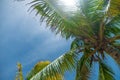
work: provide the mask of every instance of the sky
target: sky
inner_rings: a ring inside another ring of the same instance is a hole
[[[26,5],[26,4],[31,1],[29,0],[17,2],[13,0],[0,0],[0,80],[14,80],[15,78],[16,73],[17,69],[17,62],[20,62],[23,66],[23,73],[25,77],[26,73],[30,71],[35,64],[39,61],[43,61],[48,60],[52,61],[61,55],[65,52],[69,50],[70,42],[71,44],[72,39],[67,40],[63,38],[59,35],[55,35],[55,33],[50,31],[48,27],[47,29],[45,23],[41,24],[43,25],[40,25],[39,18],[38,16],[35,16],[34,12],[32,13],[31,14],[29,10],[28,12],[29,6],[30,5]]]
[[[28,71],[29,72],[38,61],[43,61],[48,60],[52,61],[54,60],[65,52],[69,50],[72,39],[67,40],[63,38],[59,35],[55,35],[55,33],[50,31],[48,27],[47,29],[45,24],[44,22],[41,26],[39,20],[39,16],[35,16],[35,14],[34,12],[30,13],[28,10],[30,6],[26,4],[30,2],[30,0],[28,0],[17,2],[14,0],[0,0],[0,80],[14,80],[16,75],[17,69],[17,62],[20,62],[23,66],[23,73],[25,77]],[[109,57],[106,58],[108,58],[106,62],[107,64],[108,60],[110,63],[108,63],[114,70],[116,73],[117,80],[118,79],[120,79],[120,74],[119,76],[120,71],[118,67],[119,66],[114,66],[116,65],[113,60]],[[74,78],[75,72],[69,72],[65,74],[65,80],[74,80]],[[98,65],[94,65],[94,71],[92,71],[94,74],[92,74],[91,80],[95,80],[97,79],[93,76],[99,75],[95,73],[99,70],[95,69]]]

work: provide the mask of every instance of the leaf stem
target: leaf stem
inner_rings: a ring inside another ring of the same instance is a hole
[[[120,35],[116,35],[118,36],[114,36],[113,38],[110,38],[109,42],[112,42],[118,39],[120,39]]]

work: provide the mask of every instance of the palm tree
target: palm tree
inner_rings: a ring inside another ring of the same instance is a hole
[[[120,6],[119,2],[120,2],[119,0],[74,0],[75,4],[71,8],[69,5],[69,7],[64,4],[64,2],[62,3],[63,0],[35,0],[30,3],[31,4],[31,8],[32,10],[36,10],[36,15],[40,15],[40,19],[42,23],[43,22],[45,21],[48,27],[57,34],[60,34],[67,39],[71,38],[75,38],[74,39],[71,45],[70,51],[67,52],[62,55],[55,60],[46,67],[40,71],[29,80],[43,80],[47,79],[45,78],[53,75],[57,77],[56,74],[58,74],[58,73],[62,75],[68,70],[76,69],[76,76],[75,80],[88,80],[90,76],[90,75],[93,65],[94,62],[98,63],[98,80],[115,80],[115,75],[113,71],[110,66],[107,65],[105,61],[106,57],[111,56],[119,65],[120,63],[120,53],[119,55],[120,47],[120,10],[119,6]]]
[[[15,80],[24,80],[22,70],[22,65],[19,63],[17,63],[18,72],[17,73]]]

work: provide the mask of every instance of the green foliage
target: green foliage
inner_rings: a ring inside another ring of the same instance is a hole
[[[120,3],[119,5],[120,1],[120,0],[111,0],[111,4],[110,9],[109,11],[111,16],[116,16],[120,14]]]
[[[66,70],[73,70],[71,69],[75,68],[75,64],[77,57],[76,50],[72,50],[64,54],[55,60],[43,69],[40,71],[34,76],[29,80],[46,80],[46,78],[49,78],[49,80],[55,80],[51,78],[51,76],[55,76],[55,79],[58,79],[58,74],[63,75]],[[60,78],[59,80],[61,80]]]
[[[29,78],[31,78],[35,75],[45,67],[49,64],[51,63],[48,61],[43,61],[45,62],[42,61],[40,62],[38,62],[34,67],[28,74],[26,79],[29,80],[31,79]]]
[[[84,44],[84,42],[83,41],[76,38],[76,40],[75,38],[73,42],[72,40],[71,46],[70,50],[71,49],[83,48]]]
[[[26,80],[29,80],[39,72],[42,71],[43,67],[44,69],[49,63],[50,65],[50,61],[40,61],[42,62],[38,62],[34,67],[28,74]],[[56,73],[57,78],[54,76],[46,76],[48,77],[44,80],[51,80],[49,79],[54,80],[62,80],[63,77],[61,77],[63,76],[58,73]]]
[[[75,38],[76,39],[72,42],[70,51],[64,54],[48,65],[40,71],[36,72],[37,73],[31,72],[30,76],[31,75],[32,75],[30,79],[31,80],[45,80],[47,79],[52,80],[53,76],[56,78],[58,77],[57,74],[63,75],[65,71],[73,69],[76,69],[76,80],[88,80],[90,75],[92,64],[94,62],[99,62],[99,80],[114,80],[113,71],[103,62],[101,61],[104,61],[104,56],[106,53],[110,55],[112,57],[118,62],[120,62],[120,54],[118,54],[120,50],[120,45],[115,45],[119,42],[120,38],[120,15],[119,0],[77,0],[76,6],[75,10],[63,10],[64,6],[65,5],[59,2],[61,0],[34,0],[30,3],[31,7],[31,11],[35,10],[36,11],[36,15],[40,15],[41,19],[40,17],[41,22],[46,22],[47,26],[49,26],[52,31],[56,32],[56,34],[60,33],[61,35],[67,39],[71,37]],[[80,54],[82,54],[82,58],[79,58]],[[116,54],[115,50],[119,51]],[[113,52],[109,51],[111,50],[115,51]],[[35,74],[34,77],[32,74]]]
[[[106,34],[110,37],[111,34],[115,35],[113,36],[117,35],[115,36],[120,35],[120,15],[117,16],[110,19],[109,20],[108,24],[106,26]]]
[[[87,55],[83,55],[80,59],[77,64],[76,75],[76,79],[74,80],[88,80],[90,73],[91,69],[90,71],[91,66],[90,61],[86,56]]]
[[[114,74],[112,70],[112,69],[109,68],[104,62],[100,61],[99,66],[99,72],[100,70],[99,75],[99,80],[117,80],[114,78]]]
[[[16,79],[14,80],[24,80],[22,70],[22,65],[19,63],[17,63],[18,73],[17,71]]]

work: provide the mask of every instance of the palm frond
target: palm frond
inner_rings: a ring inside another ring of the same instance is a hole
[[[105,35],[108,37],[110,44],[108,47],[108,49],[107,47],[105,51],[111,56],[111,57],[115,59],[116,62],[117,60],[117,63],[120,63],[120,46],[119,48],[120,44],[119,42],[120,40],[120,15],[118,15],[110,19],[108,23],[105,28],[106,28],[105,31]]]
[[[55,76],[57,79],[57,74],[63,75],[65,71],[74,69],[75,68],[75,64],[77,60],[77,55],[79,55],[75,53],[77,53],[76,50],[72,50],[64,54],[58,58],[50,64],[43,69],[41,69],[43,70],[39,72],[29,80],[46,80],[47,77],[50,77],[50,79],[48,80],[52,80],[51,77],[49,76]]]
[[[99,62],[99,80],[115,80],[114,74],[111,68],[108,67],[104,62],[100,61]]]
[[[105,33],[109,38],[110,36],[110,38],[115,36],[119,36],[120,34],[120,15],[119,15],[115,17],[114,17],[111,19],[109,19],[109,23],[107,24],[105,28],[106,28]],[[113,36],[111,36],[111,35],[112,35]]]
[[[107,12],[110,4],[110,0],[80,0],[80,6],[83,13],[88,19],[90,21],[94,22],[95,20],[95,23],[97,19],[98,20],[104,17],[106,12]]]
[[[111,4],[110,8],[109,13],[111,16],[116,16],[120,14],[120,6],[119,2],[120,4],[120,0],[111,0]]]
[[[83,49],[84,43],[83,41],[76,38],[76,39],[73,40],[71,44],[71,48],[69,49],[75,49],[79,48]]]
[[[74,13],[66,12],[65,12],[62,10],[61,10],[60,6],[61,8],[62,4],[58,4],[59,0],[58,1],[54,0],[35,0],[30,3],[31,4],[33,5],[31,7],[32,9],[37,11],[36,14],[40,14],[41,16],[41,20],[43,23],[44,19],[49,26],[50,24],[50,28],[57,33],[59,33],[59,32],[64,36],[67,38],[69,38],[71,36],[80,36],[78,35],[83,34],[83,29],[82,31],[80,27],[79,29],[80,26],[75,22],[79,22],[81,21],[77,21],[72,18],[74,16],[70,15]],[[76,13],[73,14],[76,15]],[[89,35],[88,33],[87,35]],[[84,33],[85,35],[85,32]]]
[[[95,39],[93,37],[95,32],[98,32],[95,30],[99,28],[100,27],[95,27],[101,24],[98,22],[102,20],[100,19],[103,18],[105,13],[107,12],[107,9],[109,5],[110,1],[108,0],[81,0],[80,5],[81,6],[77,6],[77,10],[73,12],[72,12],[68,10],[69,11],[63,11],[65,10],[61,9],[61,6],[63,6],[60,2],[58,5],[59,0],[55,1],[57,0],[33,0],[35,1],[31,2],[32,6],[30,7],[34,10],[36,10],[36,14],[40,14],[41,16],[41,22],[46,21],[46,22],[50,27],[51,30],[56,32],[57,33],[61,33],[62,36],[67,38],[72,37],[80,37],[78,36],[84,37],[82,36],[89,38],[93,41],[95,41]],[[85,3],[83,4],[87,3],[86,6],[84,6],[81,4]],[[96,24],[93,24],[94,23]]]
[[[41,61],[37,63],[34,67],[27,75],[26,80],[30,80],[32,76],[33,77],[35,75],[45,67],[49,64],[51,63],[48,61],[43,61],[45,62]]]
[[[91,70],[90,65],[90,60],[88,59],[83,55],[80,60],[79,60],[77,64],[76,75],[76,79],[74,80],[88,80],[88,79],[90,75],[90,68]]]
[[[80,0],[80,4],[81,10],[84,15],[87,19],[86,21],[90,24],[88,25],[91,26],[95,35],[99,35],[100,36],[100,40],[102,40],[104,31],[104,25],[106,21],[106,17],[108,16],[107,13],[109,9],[110,4],[110,0]]]

